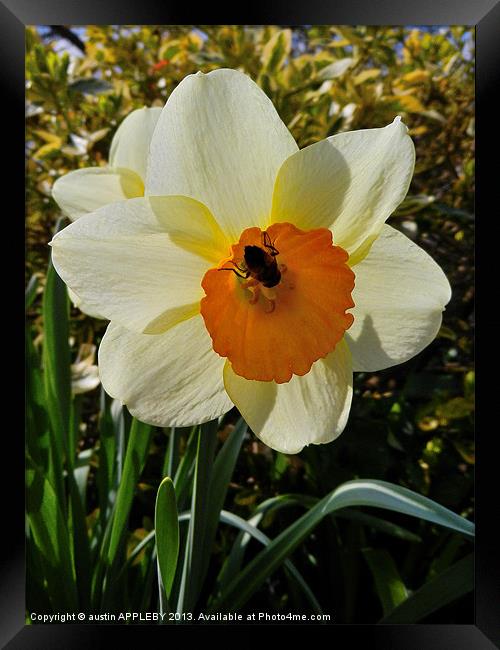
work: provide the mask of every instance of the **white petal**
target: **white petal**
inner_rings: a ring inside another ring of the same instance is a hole
[[[274,181],[279,168],[285,159],[298,149],[295,141],[279,117],[272,103],[261,89],[247,76],[234,70],[220,69],[205,75],[200,72],[186,77],[169,97],[158,122],[151,144],[145,195],[179,194],[193,197],[208,206],[231,242],[237,241],[243,229],[253,226],[266,226],[269,219]]]
[[[353,357],[353,367],[355,371],[377,371],[404,362],[417,354],[434,339],[441,325],[443,311],[451,296],[451,289],[445,274],[439,266],[425,251],[392,227],[385,225],[367,256],[353,268],[355,275],[355,288],[352,295],[355,305],[353,311],[354,323],[345,335]]]
[[[113,138],[110,149],[109,158],[110,166],[133,170],[144,181],[146,177],[146,171],[150,142],[159,117],[162,111],[162,107],[154,107],[134,110],[122,121]]]
[[[78,295],[68,287],[68,294],[69,298],[74,306],[87,315],[94,318],[99,319],[104,319],[101,315],[97,313],[93,313],[91,309],[86,306]]]
[[[198,315],[173,327],[163,334],[155,335],[136,334],[112,323],[108,327],[99,350],[99,366],[102,384],[108,394],[126,404],[130,412],[141,421],[158,426],[190,426],[208,421],[220,416],[232,408],[232,404],[224,389],[222,378],[224,360],[213,351],[210,339],[201,316]]]
[[[289,221],[303,229],[326,227],[332,229],[334,241],[352,255],[366,240],[375,237],[385,221],[406,195],[413,173],[415,157],[413,143],[407,132],[407,128],[397,117],[393,123],[383,128],[361,130],[338,134],[303,149],[286,160],[279,172],[274,192],[272,222]]]
[[[199,312],[199,302],[204,294],[200,282],[212,263],[205,258],[176,244],[168,233],[168,224],[158,219],[146,198],[138,198],[106,206],[71,224],[56,235],[52,241],[52,259],[57,272],[82,301],[88,310],[118,323],[134,331],[156,334]],[[183,197],[165,197],[163,208],[168,205],[177,223],[179,213],[185,216],[187,230],[191,219],[195,220],[206,209],[194,200]]]
[[[255,434],[265,443],[273,449],[290,454],[298,453],[305,445],[328,443],[340,435],[345,427],[348,418],[352,396],[352,374],[350,353],[343,339],[332,353],[325,358],[314,363],[309,373],[303,376],[293,376],[290,382],[282,384],[247,380],[234,373],[228,361],[224,368],[224,385],[229,396]]]
[[[70,172],[56,180],[52,189],[52,194],[54,199],[64,213],[74,221],[78,218],[110,203],[144,195],[144,187],[141,178],[134,172],[125,168],[117,169],[106,167],[89,167]]]

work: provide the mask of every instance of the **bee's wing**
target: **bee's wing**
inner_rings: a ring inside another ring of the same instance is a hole
[[[262,238],[263,244],[266,248],[270,249],[270,253],[273,257],[279,254],[279,252],[274,246],[267,231],[262,232]]]

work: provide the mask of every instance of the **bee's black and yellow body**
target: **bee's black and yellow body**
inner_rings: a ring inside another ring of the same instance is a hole
[[[276,259],[276,253],[272,254],[269,253],[259,246],[245,246],[244,253],[244,260],[246,268],[250,276],[262,284],[265,288],[271,288],[280,283],[281,275]]]
[[[251,278],[254,285],[260,283],[262,287],[270,289],[280,283],[282,274],[275,257],[280,254],[271,241],[267,232],[262,232],[262,241],[263,247],[255,245],[246,245],[244,248],[244,254],[243,259],[239,264],[232,260],[229,262],[234,268],[223,267],[218,269],[220,271],[232,271],[238,276],[246,279]]]

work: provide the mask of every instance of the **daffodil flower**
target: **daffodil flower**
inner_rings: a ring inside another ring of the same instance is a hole
[[[56,180],[52,189],[52,195],[65,215],[73,221],[105,205],[130,198],[143,196],[149,148],[152,135],[162,109],[158,107],[135,109],[121,123],[111,142],[108,165],[83,168],[69,172]],[[86,314],[99,318],[103,318],[99,313],[87,307],[79,296],[70,289],[69,296],[74,305]]]
[[[375,371],[404,362],[421,351],[436,337],[451,288],[440,267],[406,236],[384,223],[407,193],[414,167],[414,146],[400,118],[385,127],[338,134],[300,150],[264,92],[243,73],[225,69],[187,76],[169,97],[151,138],[144,196],[107,205],[68,226],[52,239],[54,266],[66,283],[92,308],[111,320],[98,352],[101,381],[107,392],[127,405],[131,413],[145,422],[161,426],[188,426],[217,418],[235,405],[256,435],[272,448],[287,453],[298,453],[305,445],[331,442],[345,429],[351,404],[353,371]]]
[[[84,215],[110,203],[131,198],[143,196],[149,147],[153,132],[162,110],[159,106],[134,110],[123,120],[112,139],[109,156],[109,165],[89,167],[69,172],[56,180],[52,189],[53,197],[65,215],[73,221]]]

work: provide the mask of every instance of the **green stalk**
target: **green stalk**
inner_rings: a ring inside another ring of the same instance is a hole
[[[217,440],[217,434],[218,422],[215,420],[200,426],[198,437],[195,470],[192,495],[191,512],[183,569],[177,604],[177,612],[193,611],[202,586],[202,567],[207,519],[208,496],[212,470],[213,457]]]

